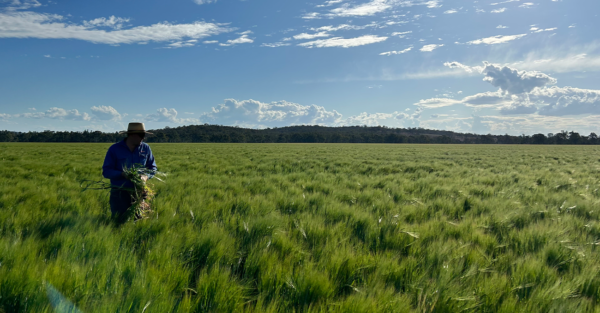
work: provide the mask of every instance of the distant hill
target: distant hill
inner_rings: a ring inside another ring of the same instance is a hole
[[[383,126],[372,127],[360,126],[327,127],[323,126],[292,126],[276,128],[255,129],[227,126],[203,124],[151,130],[155,134],[146,138],[146,142],[193,143],[429,143],[452,144],[596,144],[600,143],[595,133],[585,136],[573,131],[569,132],[565,131],[555,134],[536,134],[532,136],[490,135],[485,135],[419,128],[391,128]],[[0,131],[0,142],[116,142],[125,136],[118,133],[106,133],[88,130],[81,132],[68,132],[64,131],[22,132]]]

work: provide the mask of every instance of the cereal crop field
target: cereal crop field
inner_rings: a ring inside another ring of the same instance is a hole
[[[100,180],[102,163],[109,144],[0,144],[0,312],[54,312],[60,305],[82,312],[600,312],[600,146],[415,145],[325,144],[151,144],[159,170],[168,174],[164,183],[153,181],[157,194],[151,219],[117,224],[111,220],[107,190],[81,190],[81,180]]]

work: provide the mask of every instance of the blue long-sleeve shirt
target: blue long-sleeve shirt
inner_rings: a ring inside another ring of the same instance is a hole
[[[133,183],[122,176],[123,170],[132,167],[136,164],[140,164],[149,169],[155,171],[157,168],[154,157],[150,148],[149,145],[143,142],[132,151],[131,151],[124,140],[114,144],[108,149],[102,169],[103,169],[103,176],[108,179],[110,179],[111,185],[120,187],[133,188]]]

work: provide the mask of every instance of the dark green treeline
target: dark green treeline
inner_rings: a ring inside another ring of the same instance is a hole
[[[586,136],[573,131],[564,131],[554,134],[536,134],[532,136],[523,135],[519,136],[503,135],[483,135],[417,128],[390,128],[383,126],[374,127],[360,126],[333,127],[315,126],[293,126],[277,128],[253,129],[216,125],[203,124],[153,130],[154,135],[146,138],[146,142],[197,143],[433,143],[456,144],[574,144],[600,144],[598,137],[594,132]],[[33,132],[22,132],[0,131],[0,142],[115,142],[123,138],[123,134],[87,130],[82,132],[53,131]]]

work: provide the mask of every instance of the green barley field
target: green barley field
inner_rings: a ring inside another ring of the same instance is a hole
[[[82,312],[600,312],[600,146],[412,145],[330,144],[151,144],[160,171],[168,173],[165,183],[153,181],[157,194],[151,219],[120,224],[111,221],[107,191],[80,189],[80,180],[101,180],[101,167],[108,144],[20,144],[0,144],[0,312],[55,312],[50,300],[59,292]]]

